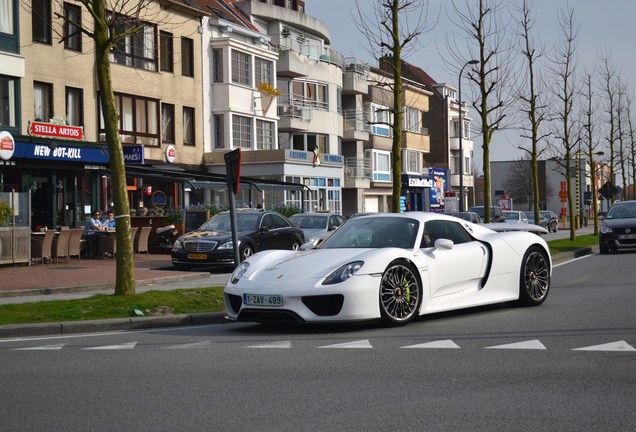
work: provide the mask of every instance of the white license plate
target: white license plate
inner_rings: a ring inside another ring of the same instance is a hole
[[[258,306],[279,307],[283,305],[283,295],[271,295],[243,294],[243,304],[251,306]]]
[[[629,234],[627,235],[620,235],[617,237],[621,240],[627,240],[636,239],[636,234]]]

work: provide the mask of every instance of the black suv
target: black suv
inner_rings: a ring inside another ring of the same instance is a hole
[[[506,222],[506,219],[503,213],[501,208],[497,206],[491,206],[490,208],[491,222],[495,222],[500,223]],[[482,219],[485,224],[485,217],[484,206],[474,206],[469,209],[470,213],[471,212],[477,213]]]

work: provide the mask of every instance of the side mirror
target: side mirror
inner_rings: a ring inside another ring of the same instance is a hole
[[[435,241],[434,245],[436,249],[445,249],[449,250],[453,248],[454,244],[452,240],[447,239],[443,238],[440,238]]]
[[[303,243],[300,248],[301,252],[302,251],[310,250],[314,248],[314,242],[312,241],[308,241],[310,242]]]

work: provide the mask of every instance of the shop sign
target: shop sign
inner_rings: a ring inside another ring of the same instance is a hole
[[[109,154],[107,150],[103,148],[90,148],[41,144],[17,142],[15,148],[14,158],[22,158],[55,161],[63,161],[89,163],[109,163]]]
[[[433,186],[433,184],[432,180],[420,177],[408,177],[408,186],[411,187],[422,187],[429,188]]]
[[[310,152],[301,150],[285,150],[285,160],[295,162],[302,162],[316,166],[315,160],[315,156],[314,152]],[[320,154],[319,157],[321,165],[329,164],[334,165],[344,165],[344,158],[342,155],[330,154]]]
[[[174,145],[168,145],[165,151],[166,159],[169,163],[173,163],[176,159],[176,149]]]
[[[145,160],[144,155],[144,145],[125,145],[122,147],[123,151],[124,162],[126,165],[139,164],[144,164]]]
[[[162,191],[155,191],[152,195],[151,202],[154,208],[163,208],[165,207],[167,203],[167,199],[166,194]]]
[[[15,149],[15,142],[12,136],[9,132],[4,131],[0,131],[0,159],[5,160],[9,160],[13,156]]]
[[[36,136],[72,140],[83,140],[83,127],[64,125],[59,125],[50,123],[31,121],[29,123],[28,131],[29,135]]]

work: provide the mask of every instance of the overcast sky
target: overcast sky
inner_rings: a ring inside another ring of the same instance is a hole
[[[608,53],[631,94],[636,94],[636,24],[636,0],[570,0],[569,4],[573,6],[580,29],[577,39],[577,54],[579,58],[579,71],[590,70],[598,63],[599,53]],[[357,20],[356,0],[306,0],[306,13],[324,22],[331,31],[331,47],[348,57],[354,57],[372,63],[369,46],[355,26],[354,16]],[[457,77],[452,75],[442,59],[446,52],[445,38],[461,33],[449,19],[451,0],[429,0],[429,15],[441,17],[436,27],[421,37],[419,50],[405,60],[422,68],[438,82],[445,82],[457,85]],[[549,51],[559,40],[561,30],[558,24],[558,10],[568,4],[568,0],[534,0],[533,11],[537,19],[536,33],[541,36],[540,41]],[[491,161],[518,159],[524,153],[517,149],[519,132],[508,132],[495,136],[491,145]],[[475,135],[475,163],[481,167],[481,144]],[[380,0],[357,0],[361,7],[368,7],[369,2],[378,4]],[[464,72],[463,93],[468,83]],[[510,0],[511,4],[518,4],[522,0]],[[464,5],[463,0],[457,0],[455,4]]]

